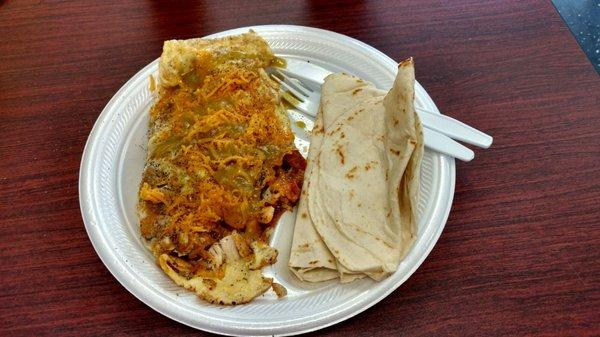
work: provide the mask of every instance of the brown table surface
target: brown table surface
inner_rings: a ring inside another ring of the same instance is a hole
[[[140,302],[117,282],[98,258],[86,234],[79,209],[78,175],[83,147],[94,122],[112,95],[136,72],[160,55],[163,39],[197,37],[240,26],[281,23],[318,27],[349,35],[371,45],[397,60],[415,56],[417,76],[441,110],[496,137],[491,149],[476,151],[476,159],[469,163],[458,162],[454,203],[446,227],[437,245],[417,272],[390,296],[362,314],[314,334],[343,336],[416,335],[600,335],[600,79],[549,1],[300,1],[212,1],[181,3],[166,1],[8,1],[0,9],[0,335],[200,335],[204,334],[165,317]]]

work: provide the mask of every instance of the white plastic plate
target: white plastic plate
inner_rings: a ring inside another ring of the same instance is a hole
[[[148,112],[154,100],[148,88],[148,77],[158,72],[158,59],[136,73],[114,96],[100,115],[88,139],[81,162],[79,189],[81,210],[87,232],[96,251],[106,266],[119,282],[134,295],[155,310],[179,322],[203,330],[230,335],[290,335],[319,329],[347,319],[374,305],[401,285],[420,265],[434,246],[442,231],[450,210],[454,191],[455,171],[454,159],[426,150],[421,169],[421,197],[418,207],[420,218],[418,239],[395,273],[380,283],[365,279],[346,284],[331,281],[318,284],[303,283],[294,277],[287,268],[295,214],[287,213],[279,221],[271,242],[279,251],[278,263],[265,269],[264,273],[288,289],[288,295],[279,301],[271,291],[247,305],[223,307],[207,304],[188,291],[175,285],[157,266],[151,253],[147,250],[139,233],[136,211],[137,193],[146,154]],[[207,36],[212,38],[243,33],[253,29],[269,42],[274,52],[298,66],[299,62],[305,62],[308,67],[321,67],[333,72],[346,72],[370,81],[383,90],[390,88],[395,78],[397,63],[372,47],[349,37],[328,31],[306,27],[282,25],[269,25],[235,29]],[[298,148],[306,155],[309,143],[307,131],[296,127],[294,121],[301,118],[310,128],[312,121],[299,113],[290,112]],[[417,104],[431,111],[439,111],[424,89],[417,82],[415,99]],[[417,76],[419,70],[416,59]]]

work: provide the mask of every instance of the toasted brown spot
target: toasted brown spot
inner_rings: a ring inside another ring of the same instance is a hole
[[[338,132],[339,130],[340,132],[341,126],[338,126],[338,127],[333,130],[332,130],[326,134],[330,136]]]
[[[348,171],[345,175],[348,179],[351,179],[355,177],[357,169],[357,166],[354,166],[353,168]]]
[[[353,115],[349,117],[348,116],[347,121],[352,121],[354,119],[354,115]]]
[[[318,260],[313,260],[315,261],[310,261],[309,264],[317,264],[318,262]]]
[[[350,198],[354,197],[355,195],[355,191],[353,190],[352,189],[349,193]]]
[[[411,139],[409,141],[412,145],[416,145],[416,140],[412,139]]]
[[[210,290],[213,290],[216,286],[216,282],[214,280],[208,279],[203,279],[202,281],[205,286]]]
[[[390,149],[390,153],[391,152],[397,156],[401,155],[400,154],[400,151],[398,150]]]
[[[362,203],[360,203],[356,206],[359,207],[363,206],[362,205]]]
[[[374,166],[378,164],[377,163],[376,161],[371,161],[366,164],[365,165],[365,170],[367,171],[374,167]]]
[[[307,218],[308,217],[307,213],[302,213],[301,217],[303,218]]]
[[[356,95],[358,92],[362,91],[362,88],[358,88],[358,89],[353,90],[352,95]]]
[[[343,151],[343,147],[341,146],[339,146],[336,151],[337,151],[337,152],[340,157],[340,161],[343,166],[345,163],[345,159]]]
[[[399,67],[402,68],[408,66],[413,63],[413,61],[412,57],[410,58],[408,58],[404,60],[399,63]]]
[[[307,243],[301,245],[298,247],[303,248],[309,248],[309,244]]]
[[[346,133],[342,132],[341,133],[340,139],[341,137],[342,139],[345,138],[345,134]]]
[[[330,259],[326,260],[330,263],[334,262]]]
[[[397,126],[399,124],[399,120],[396,118],[392,119],[394,120],[394,126]]]

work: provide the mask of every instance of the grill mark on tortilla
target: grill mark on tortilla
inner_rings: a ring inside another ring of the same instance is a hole
[[[343,146],[339,146],[336,150],[338,154],[340,157],[340,161],[343,166],[345,163],[345,157],[343,151]]]
[[[409,58],[408,58],[399,63],[399,68],[401,67],[403,68],[409,66],[413,63],[413,58],[411,57]]]
[[[381,242],[388,247],[388,248],[393,249],[393,248],[390,244],[383,240],[378,237],[375,237],[376,240],[380,242]]]
[[[361,229],[357,227],[355,227],[355,230],[358,232],[368,235],[372,237],[376,240],[381,242],[387,246],[389,248],[393,249],[393,247],[388,243],[384,240],[373,234]]]
[[[352,179],[356,176],[356,172],[358,168],[359,167],[355,166],[351,169],[345,174],[346,178],[351,179]]]
[[[335,133],[339,131],[340,131],[340,130],[342,126],[341,125],[335,128],[335,129],[331,131],[326,135],[331,136]]]
[[[371,161],[364,165],[366,166],[364,167],[366,171],[368,171],[372,168],[373,168],[374,165],[377,165],[377,162],[375,161]]]

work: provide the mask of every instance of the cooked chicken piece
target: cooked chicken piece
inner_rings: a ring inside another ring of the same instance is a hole
[[[278,251],[264,243],[254,242],[249,247],[242,236],[235,231],[217,242],[208,250],[213,258],[213,269],[200,275],[189,275],[189,277],[181,276],[188,274],[190,268],[189,264],[178,258],[167,254],[160,255],[158,260],[160,266],[167,275],[175,281],[178,285],[195,292],[199,297],[211,303],[218,304],[232,305],[246,303],[267,291],[273,284],[272,279],[263,277],[260,268],[275,262]],[[247,250],[242,255],[239,250]],[[278,296],[281,292],[281,288],[277,287],[279,291]]]

